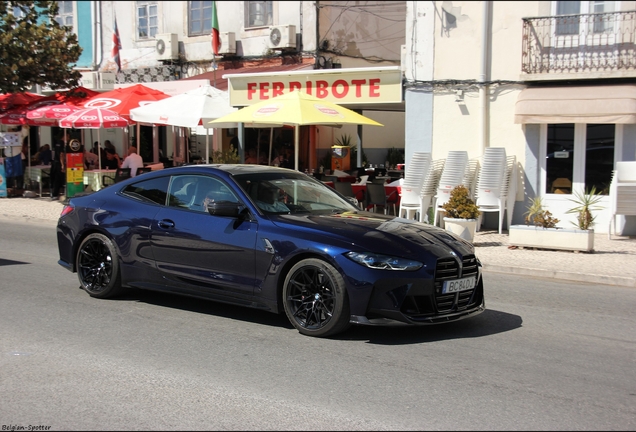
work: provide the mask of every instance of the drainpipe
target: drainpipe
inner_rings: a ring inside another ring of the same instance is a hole
[[[483,84],[480,87],[481,119],[481,153],[482,155],[489,144],[489,130],[488,126],[489,120],[489,87],[482,83],[485,83],[487,78],[489,54],[489,46],[488,42],[489,32],[491,26],[490,21],[490,1],[483,1],[482,6],[483,21],[482,34],[481,72],[478,81]]]
[[[315,1],[316,9],[316,26],[315,31],[316,37],[315,56],[315,60],[314,69],[318,69],[320,52],[319,48],[320,44],[319,22],[319,18],[320,10],[319,1]]]
[[[96,64],[99,69],[103,60],[103,44],[102,11],[102,3],[102,1],[94,2],[98,5],[96,6],[97,20],[97,53]]]

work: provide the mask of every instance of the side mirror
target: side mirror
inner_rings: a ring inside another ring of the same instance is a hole
[[[244,206],[240,203],[227,201],[213,201],[208,204],[207,210],[210,215],[217,216],[231,217],[235,218],[240,216]]]
[[[352,203],[354,206],[359,207],[359,202],[356,197],[347,197],[348,201]]]

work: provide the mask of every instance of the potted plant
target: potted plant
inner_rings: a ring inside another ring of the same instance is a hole
[[[596,205],[604,197],[599,192],[598,194],[594,185],[589,192],[583,193],[576,191],[573,193],[574,198],[569,200],[577,205],[566,212],[568,214],[577,214],[577,221],[571,223],[581,230],[589,230],[594,223],[596,216],[593,216],[591,212],[594,210],[600,210],[603,208]]]
[[[471,198],[469,190],[463,185],[458,185],[451,190],[449,200],[441,206],[444,210],[446,214],[444,218],[444,223],[447,231],[450,231],[469,242],[473,242],[475,234],[477,222],[480,214],[479,208]]]
[[[509,245],[547,249],[593,252],[594,242],[594,230],[589,228],[595,220],[590,211],[598,209],[595,205],[603,197],[596,193],[595,188],[589,193],[575,193],[572,201],[578,205],[566,212],[578,214],[575,229],[563,228],[556,226],[560,221],[552,216],[551,212],[545,209],[541,197],[537,197],[531,200],[528,210],[525,214],[526,225],[514,225],[509,228]]]

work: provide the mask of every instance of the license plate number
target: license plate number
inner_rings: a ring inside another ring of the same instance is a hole
[[[476,279],[475,275],[470,277],[455,280],[445,281],[443,285],[442,292],[444,294],[448,293],[452,293],[464,291],[469,290],[474,288],[476,283]]]

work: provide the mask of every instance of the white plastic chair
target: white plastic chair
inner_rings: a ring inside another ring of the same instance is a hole
[[[433,161],[427,177],[422,187],[421,193],[422,211],[420,221],[429,223],[428,212],[431,207],[435,208],[436,202],[436,196],[441,176],[445,163],[445,159],[438,159],[440,160]]]
[[[504,217],[507,214],[507,227],[509,228],[511,224],[516,192],[516,179],[517,175],[516,166],[516,156],[505,157],[504,152],[504,162],[491,160],[489,161],[484,160],[484,165],[478,183],[476,195],[477,195],[476,203],[481,213],[477,227],[479,230],[483,219],[483,213],[488,212],[498,212],[499,216],[498,233],[502,234]]]
[[[454,187],[464,183],[467,176],[467,170],[469,166],[468,161],[468,155],[467,151],[449,151],[441,176],[435,199],[434,225],[438,226],[438,220],[441,222],[439,214],[445,212],[442,207],[450,198],[450,193]]]
[[[401,188],[401,192],[399,212],[399,217],[404,217],[408,219],[413,218],[418,214],[421,222],[423,218],[423,212],[421,196],[421,190],[424,182],[429,173],[432,161],[430,153],[422,152],[416,152],[413,155],[407,167]]]

